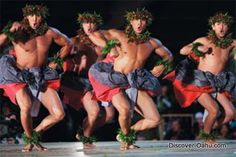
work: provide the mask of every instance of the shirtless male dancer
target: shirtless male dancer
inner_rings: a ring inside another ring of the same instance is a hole
[[[64,63],[64,73],[62,76],[61,82],[62,86],[61,89],[64,94],[64,102],[71,105],[74,109],[79,110],[83,107],[87,113],[87,117],[83,121],[83,133],[79,127],[76,137],[78,140],[82,141],[85,149],[93,148],[94,137],[90,137],[95,128],[96,129],[113,120],[114,114],[114,110],[113,106],[109,105],[103,108],[106,110],[100,115],[100,107],[97,101],[92,98],[92,87],[88,79],[88,70],[93,63],[100,61],[102,61],[103,57],[102,52],[102,47],[105,47],[106,43],[106,40],[101,32],[98,28],[102,23],[102,18],[99,14],[95,13],[90,13],[86,12],[78,15],[78,22],[81,28],[78,31],[76,36],[71,38],[74,46],[71,54]],[[111,55],[104,60],[107,61],[112,61]]]
[[[125,31],[116,30],[114,29],[108,30],[110,38],[118,41],[116,48],[119,54],[119,56],[115,59],[114,64],[100,62],[93,65],[92,66],[89,71],[89,78],[95,92],[96,98],[101,101],[111,101],[114,107],[118,110],[119,114],[118,118],[121,129],[119,132],[118,138],[121,142],[120,150],[125,150],[131,148],[135,140],[135,131],[141,131],[156,127],[160,121],[160,117],[155,104],[149,94],[156,94],[160,89],[160,85],[157,77],[161,75],[168,63],[172,62],[172,53],[157,39],[150,37],[150,34],[146,28],[152,21],[152,17],[151,13],[144,9],[136,11],[127,12],[126,19],[127,17],[128,24]],[[142,68],[153,51],[163,58],[163,62],[152,69],[151,73]],[[144,118],[132,126],[130,126],[131,116],[130,109],[134,107],[130,104],[137,104],[137,107]],[[130,89],[132,91],[128,94],[130,98],[126,97],[125,90]]]
[[[171,81],[173,81],[174,89],[175,94],[178,99],[179,103],[182,107],[187,107],[191,105],[194,101],[198,101],[208,112],[204,122],[204,126],[203,130],[200,135],[208,144],[214,142],[215,135],[212,131],[213,125],[219,126],[228,122],[232,120],[236,113],[230,98],[236,98],[236,79],[233,73],[224,71],[227,62],[232,51],[236,49],[236,40],[233,40],[230,33],[228,33],[229,28],[233,21],[233,18],[226,13],[218,13],[209,18],[209,24],[212,29],[209,31],[207,36],[201,37],[197,39],[191,43],[183,47],[179,52],[183,55],[188,55],[188,57],[179,64],[176,69],[172,74],[170,73],[168,77],[175,73],[175,78]],[[224,114],[216,124],[217,116],[219,112],[219,108],[218,103],[222,106],[224,110]]]
[[[26,152],[31,151],[34,146],[39,150],[43,151],[47,149],[40,145],[39,140],[40,134],[60,121],[64,118],[64,112],[62,104],[56,91],[59,87],[60,84],[58,75],[56,71],[52,69],[56,67],[57,63],[50,63],[51,68],[46,66],[48,53],[51,44],[54,42],[62,47],[58,56],[58,58],[62,59],[71,51],[72,45],[69,39],[63,34],[56,29],[47,25],[45,19],[48,15],[48,10],[46,6],[40,5],[27,5],[22,9],[24,17],[22,21],[10,23],[5,27],[0,35],[0,43],[1,47],[5,43],[10,40],[14,47],[14,55],[3,55],[0,60],[0,88],[3,88],[5,93],[13,103],[18,104],[20,108],[20,117],[24,132],[23,138],[26,145],[22,150],[22,152]],[[34,129],[32,127],[31,109],[37,98],[49,111],[49,115],[43,119],[41,123]]]

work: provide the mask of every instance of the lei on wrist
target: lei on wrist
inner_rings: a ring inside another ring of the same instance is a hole
[[[161,65],[163,65],[165,69],[164,70],[162,74],[163,75],[165,75],[172,71],[173,71],[174,68],[172,63],[171,63],[167,60],[161,59],[163,60],[159,60],[156,62],[156,66]]]
[[[22,135],[24,144],[26,145],[31,144],[38,144],[40,139],[40,134],[35,131],[32,132],[32,137],[27,137],[27,135],[25,133]]]
[[[110,52],[112,48],[113,48],[120,43],[119,42],[119,41],[115,39],[113,39],[108,41],[107,41],[106,45],[102,48],[102,54],[103,58]]]
[[[10,41],[14,41],[15,37],[13,32],[10,32],[10,28],[12,27],[13,22],[12,21],[8,21],[7,25],[3,28],[2,33],[3,33],[8,37]]]
[[[123,133],[121,129],[120,128],[117,132],[120,140],[125,143],[132,144],[134,144],[136,140],[136,132],[134,130],[130,130],[130,131],[127,135]]]
[[[198,50],[198,47],[204,45],[198,42],[195,43],[192,44],[192,49],[191,49],[194,53],[195,55],[199,57],[203,57],[204,55],[205,54]]]
[[[49,59],[50,61],[56,63],[59,68],[62,68],[63,66],[64,60],[57,55],[54,55],[53,57]]]

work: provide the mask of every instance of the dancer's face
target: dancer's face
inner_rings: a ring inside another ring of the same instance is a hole
[[[216,22],[213,26],[212,24],[212,29],[214,30],[217,37],[220,38],[224,37],[226,34],[228,30],[228,25],[225,23],[220,22]]]
[[[28,20],[29,24],[32,29],[36,29],[40,24],[42,20],[42,17],[37,15],[29,15],[26,17]]]
[[[135,19],[130,22],[132,27],[136,34],[141,34],[146,28],[146,20],[139,19]]]
[[[86,34],[88,35],[95,31],[97,27],[95,23],[83,23],[82,26],[85,33]]]

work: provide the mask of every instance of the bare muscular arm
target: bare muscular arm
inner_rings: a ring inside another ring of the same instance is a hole
[[[59,56],[60,58],[64,58],[69,54],[72,49],[72,43],[70,39],[65,35],[63,34],[58,30],[54,28],[51,28],[53,36],[53,38],[54,42],[60,46],[62,46],[61,50],[60,51]]]
[[[106,45],[106,41],[107,41],[101,32],[97,31],[94,32],[89,35],[90,40],[96,45],[100,47],[104,47]]]
[[[171,62],[173,61],[173,56],[169,49],[164,46],[161,42],[162,41],[156,40],[158,39],[154,39],[150,41],[154,43],[151,44],[154,45],[155,49],[155,53],[157,54],[165,60],[169,60],[167,61]]]
[[[151,39],[150,41],[153,46],[155,49],[155,53],[159,55],[162,59],[167,60],[171,63],[173,61],[173,57],[172,53],[167,49],[169,48],[167,48],[157,39]],[[161,75],[165,69],[166,68],[162,65],[158,65],[154,67],[151,72],[153,72],[151,73],[157,77]]]
[[[21,28],[21,24],[20,23],[16,21],[16,22],[13,23],[9,31],[12,32],[14,32]],[[2,33],[1,35],[0,33],[0,47],[3,45],[9,40],[6,34]]]
[[[235,52],[236,50],[236,40],[234,40],[233,43],[233,48],[232,52]],[[234,53],[233,57],[236,62],[236,53]]]
[[[3,44],[4,45],[7,41],[8,40],[7,36],[3,33],[1,34],[0,35],[0,46],[1,48]]]
[[[192,53],[192,49],[193,43],[194,43],[198,42],[203,44],[204,43],[205,43],[206,38],[204,37],[202,37],[197,39],[191,43],[187,45],[182,48],[181,47],[180,54],[183,55],[190,55],[188,54]],[[208,51],[208,47],[206,46],[199,46],[198,49],[202,52],[207,52]]]
[[[114,29],[110,29],[106,31],[103,31],[104,37],[108,40],[115,39],[119,41],[120,42],[122,37],[121,37],[124,32],[120,30]]]
[[[60,46],[62,46],[62,48],[61,48],[59,53],[58,56],[59,57],[63,59],[69,54],[72,49],[72,43],[71,41],[67,36],[63,34],[58,30],[54,28],[50,28],[50,29],[52,36],[53,41]],[[50,67],[54,69],[56,69],[57,65],[57,63],[52,62],[49,64],[49,68]]]
[[[108,29],[110,30],[103,31],[104,37],[108,40],[115,39],[120,40],[118,39],[119,37],[119,33],[122,32],[116,29]]]
[[[71,53],[72,54],[78,54],[74,56],[71,60],[73,60],[73,64],[74,62],[72,69],[69,69],[77,73],[79,73],[81,70],[86,68],[87,55],[85,51],[81,51],[81,47],[80,46],[81,44],[78,36],[74,36],[76,37],[72,37],[71,39],[73,46]]]
[[[71,39],[73,47],[72,45],[71,55],[72,54],[80,54],[82,57],[82,55],[86,55],[85,51],[81,51],[81,45],[80,40],[78,36],[73,37]]]
[[[233,40],[233,50],[236,50],[236,40]]]

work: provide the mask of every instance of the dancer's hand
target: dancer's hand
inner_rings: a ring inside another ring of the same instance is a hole
[[[163,72],[165,69],[164,65],[160,64],[162,65],[155,66],[151,71],[151,72],[155,77],[159,77]]]
[[[202,52],[203,53],[207,53],[209,51],[209,47],[204,45],[202,46],[198,46],[198,50]]]
[[[55,69],[57,68],[57,63],[54,62],[50,62],[48,65],[50,68]]]
[[[14,22],[12,25],[11,29],[10,27],[10,32],[14,32],[20,30],[18,29],[22,29],[22,25],[18,22]]]

